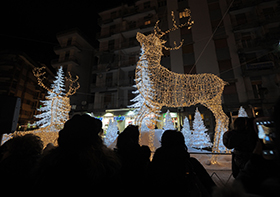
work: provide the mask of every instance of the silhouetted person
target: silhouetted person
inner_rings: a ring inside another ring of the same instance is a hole
[[[187,147],[186,148],[184,137],[182,133],[175,130],[166,130],[163,134],[161,140],[161,147],[157,149],[155,153],[151,164],[150,171],[150,178],[153,185],[153,193],[158,195],[171,194],[175,196],[185,195],[186,196],[195,196],[202,192],[202,196],[207,196],[212,193],[212,188],[215,184],[202,165],[194,158],[190,158]]]
[[[33,182],[33,170],[42,152],[43,147],[43,143],[39,137],[32,134],[27,134],[23,136],[16,136],[9,140],[0,147],[4,149],[2,153],[2,158],[0,164],[0,175],[1,179],[0,187],[7,192],[9,192],[9,195],[16,194],[17,191],[21,194],[28,192],[30,186]]]
[[[138,140],[139,142],[139,133],[138,126],[130,125],[125,128],[125,130],[121,133],[120,133],[117,139],[116,150],[117,154],[118,154],[122,164],[121,173],[122,180],[123,186],[125,190],[125,195],[133,194],[138,193],[145,195],[149,190],[146,179],[147,179],[147,170],[150,160],[149,160],[151,152],[148,146],[140,146]]]
[[[232,167],[233,177],[235,177],[236,178],[240,170],[244,168],[246,164],[252,155],[254,149],[257,141],[257,134],[254,129],[253,120],[248,118],[242,117],[238,117],[234,122],[234,129],[229,131],[225,132],[223,136],[223,142],[226,147],[230,149],[234,149],[232,153]]]
[[[267,159],[269,158],[264,157],[263,150],[263,145],[261,141],[262,140],[258,140],[252,156],[245,166],[243,170],[242,169],[236,179],[236,181],[242,184],[247,193],[254,194],[262,196],[279,196],[280,194],[279,190],[280,186],[280,159],[279,155],[280,151],[280,101],[279,99],[274,108],[273,118],[275,125],[275,130],[271,130],[272,134],[270,135],[273,146],[271,146],[271,150],[275,151],[275,158]]]
[[[120,163],[114,152],[110,150],[104,145],[100,135],[102,132],[102,122],[99,120],[86,115],[76,115],[66,122],[63,129],[59,132],[58,147],[52,150],[42,158],[37,171],[37,179],[35,184],[35,188],[53,194],[72,194],[77,192],[85,194],[92,194],[97,192],[111,195],[119,193],[120,178],[119,177]]]

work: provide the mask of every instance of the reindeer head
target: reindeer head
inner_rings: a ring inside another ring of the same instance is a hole
[[[183,39],[177,47],[177,44],[174,40],[174,46],[173,48],[167,47],[164,45],[166,42],[165,40],[161,39],[163,36],[169,33],[185,26],[187,26],[189,30],[195,22],[191,20],[190,10],[189,9],[185,9],[185,11],[187,14],[188,19],[186,23],[178,25],[177,26],[173,10],[171,13],[173,23],[173,27],[172,28],[167,30],[167,31],[162,32],[158,25],[159,23],[159,19],[156,23],[154,28],[154,32],[146,36],[143,34],[138,32],[136,36],[136,38],[141,45],[143,47],[149,52],[153,52],[158,51],[159,47],[161,51],[161,49],[164,48],[167,50],[175,50],[179,49],[182,45],[184,40]]]
[[[164,42],[159,38],[152,33],[146,36],[143,34],[139,32],[137,32],[136,38],[140,44],[143,49],[144,47],[145,52],[148,53],[152,54],[157,53],[161,53],[161,51],[162,47],[165,42],[164,40]]]

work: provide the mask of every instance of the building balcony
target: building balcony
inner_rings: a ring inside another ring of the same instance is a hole
[[[135,37],[135,39],[123,42],[120,45],[116,46],[115,46],[114,50],[116,51],[120,50],[126,53],[128,53],[132,51],[134,51],[139,48],[140,50],[140,45],[138,41],[136,39]]]
[[[82,47],[76,42],[72,43],[71,45],[63,46],[56,46],[54,47],[54,51],[56,54],[60,54],[62,52],[73,50],[78,51],[76,52],[80,52],[82,51]]]
[[[120,69],[124,70],[129,69],[132,67],[135,68],[136,64],[138,60],[139,59],[135,60],[137,59],[130,59],[132,60],[116,61],[115,61],[111,63],[104,64],[100,64],[98,65],[96,70],[93,71],[93,73],[103,73],[115,70]]]
[[[257,28],[260,28],[261,26],[260,22],[249,22],[247,23],[248,22],[241,24],[234,24],[233,22],[233,32],[235,33],[242,32],[246,31],[247,32]]]
[[[135,23],[124,21],[124,23],[122,23],[116,24],[116,28],[112,29],[109,27],[104,28],[99,34],[98,32],[96,38],[101,41],[102,40],[108,40],[109,38],[110,37],[116,34],[120,34],[121,33],[123,37],[128,38],[132,36],[133,34],[135,37],[135,33],[141,30],[144,32],[149,31],[151,29],[152,30],[156,22],[156,18],[154,17],[149,18],[151,19],[140,19]],[[146,30],[147,27],[149,30]]]
[[[263,51],[267,50],[263,47],[263,42],[259,39],[255,39],[257,40],[246,40],[245,42],[245,40],[237,42],[238,52],[239,53],[254,53],[262,51]]]
[[[275,67],[274,62],[272,61],[268,61],[266,62],[262,62],[247,64],[244,66],[242,66],[242,71],[244,76],[254,77],[255,76],[262,76],[269,75],[277,73],[279,73],[280,69]]]
[[[252,8],[257,5],[263,2],[262,0],[238,0],[234,2],[229,11],[231,12],[229,13],[239,14],[245,11],[242,10],[245,10],[249,8]]]
[[[90,89],[92,93],[95,92],[103,92],[112,91],[116,91],[119,89],[117,88],[126,89],[134,89],[133,86],[135,83],[133,79],[129,78],[125,78],[117,81],[108,81],[101,83],[97,84],[99,85],[93,84],[90,85]]]
[[[90,87],[90,91],[91,93],[98,92],[105,92],[106,91],[106,87],[104,86],[96,86],[96,84],[91,84]]]
[[[149,7],[141,9],[140,10],[138,6],[134,6],[126,7],[126,5],[125,5],[119,10],[118,11],[115,15],[110,17],[110,16],[104,19],[99,19],[98,22],[99,26],[103,25],[101,24],[106,24],[111,23],[115,20],[121,18],[125,18],[139,14],[141,15],[146,14],[146,15],[150,13],[150,12],[155,13],[156,7],[154,6]]]
[[[246,64],[246,70],[255,70],[266,69],[270,69],[274,67],[274,62],[270,61],[266,61],[268,62],[263,62],[248,64]]]
[[[80,64],[77,58],[75,57],[67,57],[69,58],[65,58],[64,60],[55,59],[51,61],[51,65],[54,67],[56,67],[62,65],[67,65],[71,64],[77,66],[81,65]]]

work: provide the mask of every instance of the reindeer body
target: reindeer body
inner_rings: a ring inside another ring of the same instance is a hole
[[[150,76],[158,76],[156,77],[150,77],[149,81],[150,81],[149,87],[143,88],[145,91],[144,95],[156,95],[153,97],[147,97],[147,100],[152,103],[156,103],[158,105],[172,107],[187,107],[201,103],[205,101],[209,102],[209,100],[213,99],[217,96],[221,96],[224,88],[225,82],[220,78],[215,75],[210,73],[198,74],[180,74],[172,72],[167,69],[159,64],[155,65],[154,66],[154,62],[149,62],[148,65],[148,74]],[[143,69],[140,61],[136,69],[138,70]],[[137,78],[141,79],[141,72],[137,72]],[[145,86],[145,83],[142,84]]]
[[[145,101],[139,111],[139,115],[136,119],[136,122],[141,126],[142,120],[150,113],[159,114],[160,110],[163,106],[170,107],[189,107],[197,104],[201,104],[211,110],[216,120],[215,137],[213,147],[213,152],[219,152],[218,148],[222,131],[226,131],[228,124],[228,118],[222,109],[222,102],[221,98],[224,87],[227,84],[222,79],[215,75],[210,73],[196,74],[180,74],[172,72],[160,64],[162,54],[162,50],[164,42],[154,33],[149,34],[151,35],[146,36],[138,32],[136,37],[142,47],[143,53],[138,62],[136,68],[135,77],[136,85],[140,93],[145,99]]]

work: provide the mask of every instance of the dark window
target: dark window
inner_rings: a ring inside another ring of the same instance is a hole
[[[108,43],[108,49],[110,50],[114,49],[115,45],[114,47],[115,41],[116,40],[110,40]]]
[[[162,0],[158,2],[158,7],[161,7],[166,6],[167,2],[166,4],[166,0]]]
[[[67,42],[67,46],[70,46],[72,42],[72,38],[68,38]]]
[[[106,76],[106,86],[108,87],[112,87],[113,81],[113,73],[107,73]]]
[[[149,8],[150,8],[150,1],[146,2],[144,4],[144,9]]]
[[[65,54],[65,59],[68,59],[70,55],[70,51],[67,51]]]

